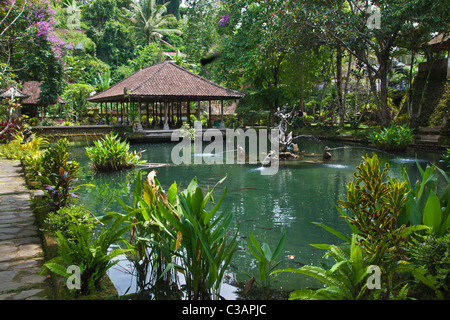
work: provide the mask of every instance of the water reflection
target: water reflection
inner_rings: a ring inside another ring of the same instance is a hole
[[[326,163],[298,161],[280,166],[279,172],[273,176],[260,175],[265,168],[258,165],[187,165],[173,166],[170,157],[173,144],[141,144],[132,146],[132,150],[140,151],[144,149],[143,159],[155,163],[165,163],[170,165],[156,169],[159,180],[166,191],[175,180],[180,189],[186,188],[193,177],[197,177],[200,186],[205,189],[211,189],[221,178],[228,176],[224,183],[216,187],[216,195],[220,195],[227,185],[228,193],[221,210],[230,210],[234,216],[233,230],[239,229],[239,248],[232,261],[228,277],[230,283],[248,281],[248,275],[257,275],[257,265],[247,247],[246,238],[250,230],[261,241],[265,241],[274,246],[286,230],[286,241],[280,257],[281,262],[279,267],[300,267],[304,265],[319,265],[322,261],[323,252],[314,248],[309,244],[328,243],[338,243],[338,239],[311,222],[319,222],[344,232],[349,232],[348,227],[336,210],[337,201],[345,197],[345,187],[353,178],[352,174],[361,161],[361,157],[376,152],[379,156],[381,163],[390,162],[390,176],[402,178],[404,168],[409,172],[412,182],[418,178],[415,158],[423,167],[428,162],[434,162],[439,165],[439,154],[428,152],[407,152],[397,155],[375,151],[375,149],[327,141],[327,145],[334,150],[332,161]],[[81,179],[83,183],[91,183],[96,185],[96,189],[85,189],[81,191],[81,198],[86,207],[97,215],[103,214],[105,210],[123,212],[113,197],[118,197],[126,203],[131,203],[134,183],[137,170],[147,173],[152,169],[144,168],[108,174],[93,174],[88,167],[88,160],[82,147],[73,147],[72,154],[81,164],[83,168]],[[138,289],[131,274],[133,269],[124,258],[110,273],[112,279],[121,294],[134,292]],[[273,285],[287,290],[302,289],[309,287],[315,287],[321,284],[307,277],[299,276],[294,277],[286,274],[278,277]],[[297,139],[300,149],[308,153],[322,154],[323,146],[312,139]],[[232,298],[231,287],[227,286],[224,290],[227,296]]]

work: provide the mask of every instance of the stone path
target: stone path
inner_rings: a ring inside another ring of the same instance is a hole
[[[25,181],[19,161],[0,159],[0,300],[41,300],[48,299],[49,287],[46,282],[46,276],[39,276],[44,259],[41,241],[30,204],[31,198],[31,191],[26,188]]]

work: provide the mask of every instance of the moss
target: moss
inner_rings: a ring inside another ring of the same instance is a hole
[[[444,88],[443,93],[433,113],[430,118],[430,124],[433,126],[440,126],[442,123],[444,117],[446,114],[449,119],[450,117],[450,80],[447,80]]]

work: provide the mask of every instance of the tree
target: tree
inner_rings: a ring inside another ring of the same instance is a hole
[[[277,21],[274,17],[282,2],[278,1],[260,1],[256,3],[249,1],[236,1],[234,2],[222,2],[222,18],[218,27],[223,40],[219,49],[221,55],[216,64],[216,76],[219,81],[237,89],[241,86],[252,92],[252,103],[259,102],[253,106],[258,109],[262,108],[269,111],[271,124],[275,123],[274,114],[278,107],[285,102],[284,90],[281,80],[281,73],[290,49],[289,44],[279,39]]]
[[[155,40],[160,41],[164,35],[177,34],[181,34],[181,30],[170,28],[170,25],[177,22],[175,16],[171,14],[167,14],[167,9],[166,5],[157,4],[156,0],[132,0],[131,5],[131,9],[129,12],[135,29],[139,30],[144,33],[147,44]]]
[[[445,1],[415,0],[416,1],[389,0],[377,1],[376,3],[380,11],[380,28],[369,28],[368,21],[373,18],[374,12],[367,9],[373,4],[369,1],[360,2],[354,1],[329,0],[320,2],[306,1],[300,4],[289,0],[289,5],[292,12],[301,24],[312,29],[320,31],[326,40],[331,40],[335,41],[353,56],[365,65],[370,82],[373,96],[377,106],[377,114],[381,124],[385,126],[390,125],[391,117],[388,102],[388,76],[391,66],[392,53],[401,38],[407,34],[407,30],[410,23],[428,23],[436,32],[449,25],[449,8]],[[377,78],[380,82],[380,89],[377,91],[376,82]]]
[[[66,44],[58,36],[55,31],[56,22],[55,15],[56,14],[49,1],[45,0],[41,0],[30,4],[25,10],[25,16],[28,24],[25,33],[27,36],[27,48],[22,48],[23,52],[20,62],[24,70],[20,72],[21,78],[42,81],[40,97],[41,104],[55,104],[57,97],[62,92],[63,82],[63,60],[66,53]]]
[[[183,38],[185,42],[185,48],[183,52],[187,55],[187,60],[193,63],[200,63],[200,60],[206,56],[219,41],[219,36],[217,30],[217,18],[219,6],[216,0],[187,0],[185,4],[187,5],[185,24],[182,25]],[[205,75],[207,68],[202,69],[199,74]]]
[[[177,20],[181,19],[180,18],[180,6],[181,0],[169,0],[171,1],[163,0],[159,0],[158,3],[161,4],[165,4],[167,8],[167,13],[170,14],[174,15]]]
[[[96,0],[86,4],[82,8],[82,23],[86,25],[87,30],[86,35],[94,41],[96,48],[96,54],[99,59],[111,66],[117,66],[124,63],[133,56],[134,48],[136,45],[136,38],[129,25],[130,21],[124,18],[124,14],[129,6],[129,0]]]

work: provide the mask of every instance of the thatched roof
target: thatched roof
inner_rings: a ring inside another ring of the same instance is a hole
[[[40,89],[42,82],[36,81],[26,81],[28,82],[24,82],[22,92],[30,96],[22,101],[22,105],[41,105],[40,99],[39,98],[41,90]],[[59,96],[58,95],[57,102],[60,104],[64,104],[67,102]]]
[[[12,86],[4,89],[0,89],[0,98],[23,98],[21,99],[29,97],[29,95],[25,94],[20,90]]]
[[[234,100],[244,97],[243,93],[220,86],[189,71],[169,61],[165,61],[142,69],[111,87],[106,90],[86,99],[91,102],[104,102],[133,101],[152,101],[156,102],[167,101],[196,101],[219,100]]]
[[[436,49],[441,50],[448,50],[450,46],[450,32],[445,32],[438,35],[428,42],[429,45]]]

